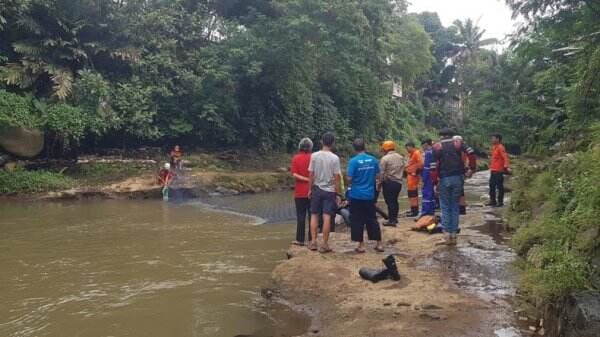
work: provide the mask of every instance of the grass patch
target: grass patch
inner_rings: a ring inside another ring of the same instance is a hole
[[[67,172],[68,176],[77,180],[80,184],[89,185],[95,185],[116,182],[133,176],[137,176],[147,172],[151,172],[152,168],[146,165],[131,163],[92,163],[88,164],[81,164]]]
[[[588,150],[565,156],[557,160],[545,162],[527,163],[518,168],[519,175],[514,183],[509,220],[510,226],[518,228],[512,240],[513,247],[523,260],[518,264],[522,271],[522,289],[537,303],[550,301],[574,290],[587,288],[600,289],[600,273],[596,261],[600,253],[600,178],[600,148],[596,147]]]
[[[18,168],[12,171],[0,170],[0,194],[7,194],[30,193],[55,191],[68,188],[73,185],[73,180],[61,173],[43,170],[31,171],[27,171],[21,168]]]

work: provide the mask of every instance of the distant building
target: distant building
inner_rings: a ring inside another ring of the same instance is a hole
[[[403,91],[402,80],[400,79],[395,79],[393,80],[392,81],[392,97],[396,99],[402,99],[403,97]]]

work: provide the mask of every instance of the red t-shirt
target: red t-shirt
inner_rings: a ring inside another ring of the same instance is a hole
[[[291,163],[291,172],[309,178],[309,172],[308,170],[310,162],[311,154],[304,152],[300,152],[294,156]],[[297,198],[307,198],[308,196],[309,188],[308,181],[304,181],[296,179],[295,182],[295,191],[294,196]]]

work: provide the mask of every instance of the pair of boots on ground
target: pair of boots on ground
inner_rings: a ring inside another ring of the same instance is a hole
[[[395,259],[393,255],[390,255],[385,258],[382,261],[386,268],[368,268],[364,267],[359,270],[359,274],[363,279],[368,280],[374,283],[384,280],[389,278],[395,281],[399,281],[401,277],[398,271]]]

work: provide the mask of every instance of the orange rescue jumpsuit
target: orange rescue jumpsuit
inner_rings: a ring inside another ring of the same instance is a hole
[[[419,202],[418,191],[421,177],[420,176],[421,171],[423,168],[423,159],[420,151],[416,149],[409,153],[409,158],[408,163],[406,168],[407,180],[407,190],[411,211],[410,209],[411,216],[417,216],[419,212]]]

